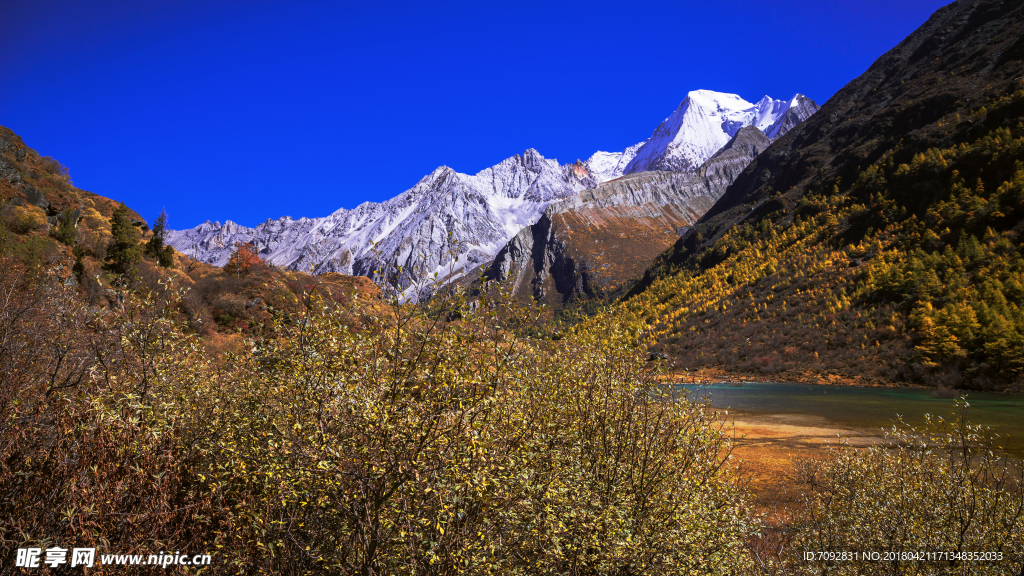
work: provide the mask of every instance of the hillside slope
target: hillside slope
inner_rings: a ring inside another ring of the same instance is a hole
[[[120,202],[74,187],[69,170],[55,159],[40,155],[8,128],[0,127],[0,264],[11,286],[31,286],[40,275],[54,274],[99,314],[121,301],[115,285],[125,283],[107,265],[107,247],[112,243],[111,219]],[[136,275],[127,282],[133,290],[161,294],[170,289],[184,289],[179,314],[215,348],[239,348],[244,338],[252,338],[272,327],[276,314],[293,314],[307,307],[306,295],[314,292],[330,301],[346,301],[356,292],[368,301],[380,292],[368,278],[329,274],[319,276],[267,266],[259,260],[228,270],[199,262],[179,253],[160,266],[156,257],[142,257],[136,264]],[[133,242],[141,245],[152,239],[154,233],[139,214],[127,208]]]
[[[726,365],[754,372],[811,380],[832,376],[879,382],[918,381],[944,386],[999,387],[1021,382],[1024,371],[1024,284],[1022,255],[1024,162],[1024,6],[1015,1],[958,1],[937,11],[927,22],[824,104],[819,112],[774,143],[749,166],[709,212],[649,269],[624,306],[628,314],[654,327],[656,345],[687,367]]]

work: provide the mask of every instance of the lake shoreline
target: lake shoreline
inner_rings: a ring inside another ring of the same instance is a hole
[[[824,418],[799,414],[761,414],[729,410],[720,414],[724,434],[731,438],[733,463],[745,477],[758,505],[782,502],[794,502],[801,495],[807,492],[807,487],[798,484],[798,461],[823,459],[829,457],[829,448],[847,444],[852,448],[863,449],[885,443],[882,430],[875,431],[833,423]]]
[[[736,384],[773,382],[801,384],[873,388],[939,390],[935,387],[917,383],[888,381],[876,378],[856,377],[810,371],[788,371],[772,376],[728,369],[716,366],[687,371],[676,369],[665,372],[665,379],[681,384],[703,383],[708,384]],[[1024,389],[1018,386],[1008,386],[998,390],[951,389],[955,397],[963,393],[981,392],[996,394],[1024,394]]]
[[[903,387],[877,387],[743,380],[723,382],[702,375],[705,383],[691,383],[694,378],[666,376],[665,384],[683,391],[697,401],[705,402],[723,418],[760,438],[756,445],[768,449],[781,448],[805,450],[809,442],[818,445],[825,439],[850,438],[853,445],[860,447],[876,444],[879,437],[896,425],[922,430],[928,427],[929,418],[952,421],[964,415],[971,423],[988,427],[1003,438],[1002,445],[1018,458],[1024,455],[1024,396],[966,391],[967,406],[956,398],[940,397],[930,393],[930,389]]]

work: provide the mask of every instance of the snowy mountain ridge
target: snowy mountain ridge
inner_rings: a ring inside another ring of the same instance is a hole
[[[796,94],[789,100],[775,100],[766,95],[756,104],[751,104],[737,95],[704,90],[691,91],[675,111],[659,125],[650,138],[639,145],[634,157],[625,168],[624,173],[658,170],[686,172],[694,170],[710,158],[720,149],[744,126],[755,126],[773,141],[792,128],[785,121],[799,116],[797,124],[819,108],[815,103],[801,94]]]
[[[765,97],[756,106],[735,95],[701,90],[690,92],[678,109],[657,128],[651,137],[620,152],[597,152],[586,160],[563,165],[530,149],[470,176],[443,165],[421,179],[413,187],[382,203],[366,202],[351,209],[342,208],[325,217],[292,219],[288,215],[251,228],[232,222],[206,222],[192,229],[169,231],[168,242],[179,251],[207,263],[224,266],[238,242],[253,244],[265,260],[278,266],[317,273],[333,272],[374,277],[381,260],[412,271],[409,280],[415,282],[433,274],[458,276],[492,260],[507,242],[524,228],[537,222],[547,206],[629,173],[651,170],[686,172],[694,170],[727,144],[741,127],[754,125],[770,138],[776,138],[818,108],[801,94],[786,102]]]
[[[488,261],[519,230],[535,222],[548,204],[599,184],[602,180],[575,165],[561,165],[531,149],[473,175],[459,173],[446,166],[439,167],[404,193],[380,203],[366,202],[352,209],[340,209],[326,217],[269,220],[251,229],[233,222],[206,222],[190,230],[171,231],[167,239],[176,249],[206,262],[223,267],[237,242],[252,243],[268,262],[284,267],[317,273],[332,272],[372,276],[380,258],[405,268],[418,267],[418,275],[455,273]],[[456,243],[460,261],[454,262],[449,251],[454,249]]]

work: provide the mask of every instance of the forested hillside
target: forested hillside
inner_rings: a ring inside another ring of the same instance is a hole
[[[318,276],[267,266],[250,245],[234,245],[231,261],[223,268],[205,264],[178,253],[166,242],[168,215],[162,214],[150,225],[132,209],[111,199],[75,187],[69,170],[56,159],[40,155],[9,129],[0,126],[0,251],[6,265],[21,271],[21,281],[31,284],[49,271],[56,271],[91,306],[105,309],[120,302],[118,290],[128,288],[159,294],[183,291],[176,313],[214,349],[239,349],[245,341],[258,337],[272,324],[274,313],[293,314],[305,308],[304,299],[314,291],[341,302],[356,293],[373,298],[380,292],[367,278],[328,274]]]
[[[937,12],[926,24],[825,104],[821,111],[761,154],[700,223],[657,261],[626,303],[628,313],[655,327],[657,347],[675,357],[680,367],[725,366],[755,373],[811,380],[837,376],[871,382],[920,382],[947,387],[1001,388],[1020,384],[1024,369],[1024,280],[1022,276],[1024,91],[1021,83],[1022,7],[1013,2],[957,2]]]

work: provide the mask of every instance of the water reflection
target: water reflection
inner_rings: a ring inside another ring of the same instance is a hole
[[[761,414],[798,414],[820,416],[835,424],[850,427],[877,429],[891,426],[900,415],[905,422],[914,425],[923,425],[925,413],[950,418],[955,410],[955,399],[934,397],[931,389],[882,388],[754,382],[744,382],[740,387],[733,384],[720,384],[680,385],[689,395],[709,399],[712,405],[718,408]],[[974,392],[966,392],[970,408],[968,416],[971,423],[989,426],[997,433],[1008,438],[1004,445],[1014,453],[1024,453],[1024,396]]]

